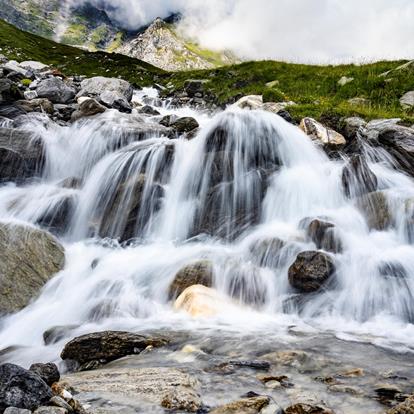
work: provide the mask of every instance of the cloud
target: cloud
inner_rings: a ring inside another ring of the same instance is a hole
[[[94,0],[107,8],[109,14],[126,27],[135,29],[150,22],[156,17],[165,17],[174,12],[181,12],[184,17],[181,28],[186,34],[197,39],[203,46],[213,49],[228,49],[244,57],[252,59],[264,59],[268,58],[301,62],[334,63],[349,61],[364,61],[399,58],[414,58],[414,0],[112,0],[108,1]]]

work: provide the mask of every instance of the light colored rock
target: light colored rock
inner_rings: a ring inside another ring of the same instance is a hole
[[[94,99],[90,98],[85,99],[87,100],[82,100],[82,101],[79,105],[79,109],[72,113],[71,118],[72,121],[75,121],[85,117],[90,117],[104,112],[108,109],[102,105]]]
[[[52,406],[42,406],[40,407],[34,411],[34,414],[66,414],[69,412],[65,408]]]
[[[27,78],[31,77],[32,75],[29,71],[19,66],[19,63],[16,61],[12,60],[2,65],[2,68],[9,72],[16,72]]]
[[[414,414],[414,395],[413,395],[409,397],[403,402],[390,409],[385,413],[388,414]]]
[[[300,128],[313,140],[323,145],[324,146],[333,147],[335,148],[344,146],[346,144],[346,140],[342,135],[335,131],[322,125],[322,124],[311,118],[303,118],[300,124]]]
[[[240,98],[234,105],[242,109],[251,109],[249,110],[261,109],[263,105],[263,99],[261,95],[250,95]]]
[[[211,414],[255,414],[260,413],[262,409],[269,405],[270,399],[268,396],[256,396],[258,397],[245,398],[226,404],[215,409],[209,412]]]
[[[14,407],[10,407],[6,408],[3,414],[31,414],[31,411],[27,409],[22,409]]]
[[[270,89],[274,88],[274,87],[279,85],[280,83],[280,81],[278,80],[273,80],[275,81],[267,82],[265,86]]]
[[[370,104],[370,100],[365,98],[359,97],[356,97],[348,99],[348,103],[353,106],[367,106]]]
[[[31,100],[37,98],[38,96],[37,92],[33,90],[29,90],[24,92],[24,96],[26,100]]]
[[[81,89],[77,95],[77,97],[89,97],[96,98],[101,101],[104,93],[109,104],[113,103],[114,100],[122,98],[129,102],[131,101],[133,94],[133,89],[130,83],[124,80],[115,78],[108,78],[100,76],[86,79],[81,82]]]
[[[54,237],[47,232],[21,225],[0,223],[0,315],[17,311],[29,304],[36,296],[47,281],[63,268],[65,261],[64,249]]]
[[[412,91],[405,93],[400,99],[400,103],[403,108],[406,109],[410,109],[414,107],[414,91]]]
[[[57,77],[51,77],[40,81],[36,89],[38,97],[45,98],[49,99],[52,103],[66,104],[74,98],[76,92],[73,88],[69,86],[61,79]]]
[[[339,79],[338,84],[340,86],[344,86],[349,83],[353,81],[354,79],[355,78],[351,77],[344,76]]]
[[[41,72],[45,70],[49,69],[49,66],[37,61],[24,61],[19,64],[19,67],[24,68],[22,69],[28,70],[34,72]]]

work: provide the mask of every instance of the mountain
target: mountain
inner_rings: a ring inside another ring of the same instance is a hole
[[[120,53],[140,59],[160,68],[173,71],[197,69],[208,69],[238,62],[236,58],[228,52],[216,52],[204,49],[191,40],[185,37],[178,29],[179,15],[175,15],[165,21],[158,18],[150,25],[132,32],[125,30],[120,23],[111,19],[104,9],[84,1],[81,5],[59,0],[2,0],[2,6],[0,10],[0,18],[23,30],[66,44],[93,51],[100,50]]]

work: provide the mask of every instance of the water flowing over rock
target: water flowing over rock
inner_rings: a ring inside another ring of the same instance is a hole
[[[368,165],[367,160],[360,155],[354,155],[348,162],[343,169],[342,178],[345,194],[349,197],[357,197],[376,191],[378,187],[378,182],[377,178]]]
[[[310,293],[319,290],[331,277],[335,271],[335,267],[331,257],[323,253],[310,251],[308,252],[304,252],[299,254],[295,261],[289,269],[289,281],[292,286],[299,291],[305,293]]]
[[[44,284],[55,274],[63,268],[65,261],[64,249],[55,238],[46,232],[25,226],[12,224],[0,223],[0,288],[1,292],[0,307],[0,314],[9,313],[17,311],[24,307],[37,296]]]
[[[380,191],[370,193],[361,197],[356,201],[357,205],[361,211],[366,217],[369,228],[377,230],[383,230],[387,228],[391,223],[392,218],[389,204],[385,193]]]
[[[169,342],[165,337],[147,336],[125,332],[109,331],[95,333],[87,334],[76,338],[66,344],[61,354],[61,359],[75,361],[81,365],[94,361],[107,362],[120,358],[124,356],[139,353],[149,346],[156,347],[164,346]]]
[[[24,369],[16,365],[7,363],[0,366],[0,411],[4,411],[8,407],[13,407],[27,409],[33,411],[40,406],[48,402],[52,396],[52,392],[46,383],[36,374],[30,371]]]

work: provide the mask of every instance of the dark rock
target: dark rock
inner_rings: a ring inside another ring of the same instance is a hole
[[[284,109],[277,111],[277,115],[278,115],[284,119],[287,122],[294,125],[298,125],[297,124],[292,117],[288,111]]]
[[[186,92],[189,97],[194,97],[197,93],[203,94],[205,90],[205,88],[206,84],[210,81],[204,79],[198,80],[190,79],[185,81],[184,88]]]
[[[170,126],[176,131],[180,134],[187,133],[191,132],[199,127],[199,124],[194,118],[190,117],[182,117],[172,122]]]
[[[381,231],[389,227],[392,221],[391,211],[385,193],[378,191],[364,195],[356,200],[356,205],[364,215],[367,221],[369,228]]]
[[[21,107],[15,104],[0,104],[0,116],[10,119],[15,119],[26,114],[26,111]]]
[[[365,158],[360,155],[353,155],[345,165],[342,174],[342,183],[346,196],[351,198],[355,197],[359,197],[363,195],[377,190],[378,186],[378,179],[369,167]]]
[[[168,340],[161,336],[147,336],[127,332],[115,331],[104,331],[95,333],[87,334],[76,338],[66,344],[61,354],[61,359],[75,361],[81,365],[93,361],[108,362],[122,357],[127,355],[138,354],[142,352],[147,346],[159,347],[167,345]]]
[[[30,366],[29,370],[37,374],[44,382],[50,386],[54,383],[60,381],[60,375],[58,367],[53,363],[35,363]]]
[[[48,402],[52,396],[52,392],[48,385],[35,373],[24,369],[16,365],[7,363],[0,366],[0,412],[4,411],[8,407],[14,407],[33,411],[42,405]]]
[[[68,325],[64,326],[57,326],[50,328],[43,333],[43,338],[45,345],[48,345],[53,344],[58,342],[64,338],[69,336],[73,330],[79,327],[78,325]]]
[[[89,117],[102,113],[106,111],[106,107],[102,105],[94,99],[90,98],[92,99],[87,99],[82,102],[79,106],[78,110],[74,111],[71,116],[71,121],[76,121],[80,119],[85,117]]]
[[[379,271],[380,275],[386,278],[390,278],[405,279],[408,275],[403,265],[397,262],[382,262],[379,267]]]
[[[20,225],[0,223],[0,276],[1,280],[0,291],[0,314],[12,313],[25,307],[39,292],[43,286],[52,276],[63,268],[65,261],[64,249],[55,238],[48,233],[37,229]]]
[[[75,189],[80,189],[82,186],[83,182],[81,178],[75,177],[68,177],[60,182],[59,184],[62,188]]]
[[[348,142],[351,142],[357,139],[358,135],[363,129],[367,124],[362,118],[356,117],[351,117],[343,120],[343,127],[342,129],[345,137]]]
[[[55,104],[54,107],[56,111],[55,114],[58,120],[60,120],[64,122],[68,122],[71,121],[73,113],[77,111],[77,106],[74,104],[68,104],[70,105],[62,104]]]
[[[297,403],[286,408],[285,410],[285,414],[333,414],[335,413],[331,410],[325,407],[318,405],[313,405],[302,403]]]
[[[171,115],[167,115],[162,118],[159,122],[162,125],[166,127],[170,127],[172,123],[176,121],[178,118],[178,116],[173,114]]]
[[[331,277],[335,271],[335,266],[330,256],[321,252],[307,251],[308,252],[303,252],[298,255],[295,261],[289,269],[288,273],[289,281],[292,287],[303,293],[310,293],[319,290]]]
[[[57,77],[51,77],[40,81],[37,87],[36,91],[39,98],[46,98],[55,103],[65,104],[69,102],[74,98],[76,93],[75,89],[69,86],[63,81]]]
[[[303,219],[299,225],[300,228],[305,228],[306,232],[307,239],[312,241],[318,249],[322,249],[334,253],[340,253],[342,250],[342,244],[338,237],[337,237],[334,224],[324,220],[318,219]]]
[[[247,397],[224,405],[210,411],[211,414],[253,414],[260,413],[264,408],[268,406],[270,402],[270,398],[267,396],[258,396],[254,395],[256,396]]]
[[[213,283],[213,272],[212,263],[207,260],[201,260],[188,265],[187,265],[178,272],[175,277],[169,288],[168,298],[171,300],[176,298],[181,295],[184,290],[193,285],[202,285],[207,287],[211,287]]]
[[[16,84],[9,79],[5,79],[3,78],[1,79],[0,80],[0,104],[10,103],[23,98],[23,94],[22,93],[19,89]]]
[[[161,114],[155,109],[151,106],[150,105],[146,105],[138,109],[138,113],[153,116],[157,116]]]

